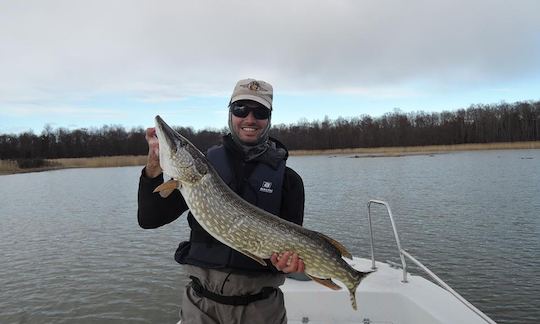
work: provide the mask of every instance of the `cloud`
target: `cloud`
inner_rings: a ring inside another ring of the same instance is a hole
[[[55,118],[55,116],[60,116],[69,115],[72,117],[84,119],[90,118],[94,118],[95,116],[99,116],[99,118],[118,118],[127,116],[127,114],[123,112],[111,109],[90,107],[91,108],[85,108],[69,106],[48,106],[33,104],[20,104],[22,105],[10,106],[2,110],[2,115],[9,117],[31,117],[42,116],[51,119]]]
[[[461,87],[499,80],[511,80],[537,75],[540,70],[539,1],[534,0],[511,2],[500,0],[458,1],[357,1],[353,0],[311,1],[217,1],[205,0],[189,2],[171,1],[85,1],[21,1],[4,2],[0,11],[0,71],[0,110],[9,102],[23,102],[30,100],[56,103],[61,97],[80,98],[113,93],[123,94],[148,102],[174,100],[196,95],[228,95],[237,79],[254,76],[272,81],[277,89],[297,92],[319,90],[340,92],[344,89],[394,89],[404,84],[418,81],[448,87]]]
[[[378,99],[403,98],[418,97],[426,95],[420,91],[409,88],[401,87],[343,87],[334,91],[338,94],[351,95],[358,95],[363,97],[367,99]]]

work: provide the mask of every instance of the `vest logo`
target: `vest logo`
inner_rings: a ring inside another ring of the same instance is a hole
[[[260,191],[267,193],[273,193],[272,184],[272,182],[267,181],[263,181],[261,186]]]

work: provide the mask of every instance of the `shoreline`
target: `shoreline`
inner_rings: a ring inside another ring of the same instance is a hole
[[[527,142],[512,142],[490,143],[459,144],[451,145],[437,145],[419,146],[397,147],[360,148],[323,150],[294,150],[289,152],[291,156],[318,155],[336,155],[359,154],[370,156],[368,155],[385,156],[415,155],[422,154],[447,153],[451,152],[468,151],[495,150],[509,150],[532,149],[540,149],[540,141],[531,141]]]
[[[108,156],[84,158],[73,158],[51,159],[45,159],[48,166],[33,168],[26,168],[22,169],[18,167],[16,161],[10,160],[0,160],[0,176],[5,175],[23,173],[40,172],[57,170],[75,168],[93,168],[114,167],[137,166],[142,166],[146,163],[147,155],[141,156]]]
[[[475,144],[438,145],[403,147],[356,148],[346,149],[318,150],[291,150],[288,154],[292,156],[336,155],[354,155],[350,157],[357,158],[396,157],[411,155],[426,155],[465,151],[502,150],[540,149],[540,141],[524,142],[487,143]],[[5,175],[21,173],[40,172],[72,168],[95,168],[108,167],[143,166],[146,162],[146,155],[141,156],[115,156],[103,157],[81,158],[46,159],[49,166],[34,168],[21,169],[17,165],[16,161],[10,160],[0,160],[0,175]]]

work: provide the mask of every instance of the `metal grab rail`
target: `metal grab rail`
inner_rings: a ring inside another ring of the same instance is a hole
[[[367,205],[368,209],[368,217],[370,234],[371,246],[372,269],[374,270],[376,269],[374,253],[374,245],[372,225],[371,214],[371,205],[372,203],[384,205],[388,212],[396,241],[397,247],[400,253],[399,255],[401,260],[403,271],[403,277],[402,282],[407,283],[407,268],[405,259],[401,251],[402,250],[397,230],[389,204],[383,201],[377,200],[370,200]]]
[[[374,240],[371,216],[371,203],[383,205],[386,207],[391,223],[399,254],[403,271],[402,283],[407,283],[407,268],[405,256],[419,267],[441,287],[446,290],[457,299],[486,322],[492,324],[496,324],[495,322],[469,302],[447,284],[424,265],[401,247],[396,225],[394,221],[392,212],[388,203],[380,200],[370,200],[367,205],[371,247],[372,270],[376,270],[376,268],[374,253]]]

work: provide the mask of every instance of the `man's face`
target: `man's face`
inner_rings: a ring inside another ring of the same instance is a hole
[[[270,110],[257,102],[249,100],[243,100],[235,102],[231,105],[232,119],[231,118],[233,130],[241,141],[247,144],[253,144],[257,143],[262,134],[269,122]]]

